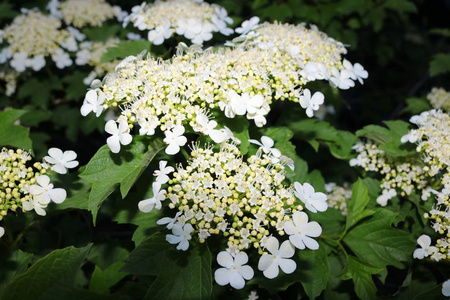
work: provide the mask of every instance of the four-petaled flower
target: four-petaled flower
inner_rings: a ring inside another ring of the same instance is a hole
[[[178,244],[176,248],[177,250],[181,250],[186,251],[189,247],[189,241],[192,237],[191,234],[194,230],[194,229],[190,223],[184,225],[184,227],[180,224],[175,224],[172,229],[172,234],[170,234],[166,235],[166,240],[171,244]]]
[[[259,17],[255,16],[250,19],[245,21],[241,24],[241,27],[236,28],[235,31],[237,33],[244,35],[260,26],[258,24],[260,20]]]
[[[50,178],[46,175],[41,175],[36,179],[37,185],[31,185],[29,191],[32,196],[37,199],[39,203],[44,204],[44,205],[50,203],[50,201],[57,203],[62,203],[66,198],[67,194],[65,190],[61,188],[53,188],[53,184],[50,182]]]
[[[296,263],[290,258],[294,255],[295,249],[289,240],[284,241],[279,248],[279,241],[274,237],[270,237],[265,244],[266,249],[272,254],[263,254],[260,259],[258,265],[258,269],[263,272],[264,276],[270,279],[277,277],[279,273],[279,268],[281,268],[285,274],[289,274],[295,271],[296,267]]]
[[[288,220],[284,225],[284,231],[289,235],[289,239],[292,244],[296,247],[302,250],[306,248],[305,247],[316,251],[319,247],[319,243],[310,237],[319,237],[322,231],[320,226],[317,222],[313,221],[308,223],[308,217],[306,213],[300,211],[296,211],[292,217],[293,222]]]
[[[132,137],[129,132],[129,127],[127,121],[124,119],[121,120],[118,127],[114,120],[110,120],[106,123],[105,128],[106,132],[112,135],[111,137],[107,138],[107,144],[113,153],[119,153],[121,145],[127,145],[131,143]]]
[[[138,204],[139,210],[140,210],[145,213],[149,212],[154,208],[158,210],[160,210],[162,206],[161,201],[165,200],[166,190],[160,190],[161,186],[161,182],[156,181],[152,183],[153,197],[145,200],[140,201]]]
[[[421,235],[417,240],[417,242],[421,247],[421,248],[416,249],[413,254],[414,259],[415,258],[422,259],[438,251],[438,249],[434,246],[430,246],[431,244],[431,238],[427,235],[423,234],[425,235]]]
[[[221,251],[217,257],[217,263],[223,267],[216,270],[214,276],[217,283],[222,286],[229,284],[236,289],[242,289],[245,284],[245,280],[249,280],[253,278],[254,274],[253,270],[249,265],[245,265],[248,261],[248,255],[244,252],[238,252],[233,256],[229,252],[225,251]]]
[[[450,279],[446,281],[442,284],[442,294],[447,297],[449,297],[450,295]]]
[[[313,186],[308,183],[304,183],[303,186],[298,182],[295,182],[294,185],[295,189],[294,194],[298,198],[304,203],[306,208],[312,212],[316,213],[318,211],[323,212],[327,210],[328,206],[326,202],[327,197],[324,193],[320,192],[315,193]]]
[[[280,157],[281,155],[281,151],[275,148],[272,148],[274,144],[274,142],[270,137],[266,136],[262,136],[261,138],[261,142],[258,141],[253,139],[250,139],[249,142],[260,146],[264,153],[268,154],[269,153],[271,154],[275,157]]]
[[[311,93],[309,89],[305,89],[302,96],[300,96],[299,101],[300,104],[302,108],[306,109],[306,113],[308,117],[313,117],[314,113],[314,111],[317,111],[320,107],[320,105],[324,103],[324,95],[320,92],[316,92],[311,98]]]
[[[62,150],[55,148],[50,148],[48,152],[49,156],[45,156],[44,159],[46,162],[53,165],[52,167],[54,171],[60,174],[67,174],[67,168],[73,168],[77,167],[79,163],[75,160],[77,155],[74,151],[70,150],[62,152]]]
[[[92,89],[87,92],[82,106],[80,110],[81,114],[84,116],[88,115],[90,112],[94,112],[96,114],[96,118],[100,116],[103,110],[103,106],[105,98],[105,94],[103,93],[102,92],[99,96],[97,93],[97,89]]]
[[[167,163],[168,162],[163,160],[159,162],[159,170],[154,171],[153,175],[156,176],[156,182],[158,182],[161,184],[167,183],[169,181],[169,177],[167,175],[174,171],[174,168],[170,166],[168,167],[166,167]]]
[[[184,146],[186,144],[187,140],[187,138],[182,134],[185,132],[185,128],[181,125],[176,125],[173,129],[172,131],[168,130],[164,132],[166,136],[166,137],[163,141],[168,145],[165,151],[168,155],[173,155],[179,152],[180,150],[180,146]]]

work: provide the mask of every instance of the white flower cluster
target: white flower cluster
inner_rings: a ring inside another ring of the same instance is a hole
[[[255,45],[262,49],[272,49],[273,52],[281,54],[288,64],[292,65],[295,69],[300,70],[301,80],[302,84],[316,80],[325,80],[329,81],[331,85],[340,89],[348,89],[356,84],[353,82],[357,80],[363,85],[363,79],[368,79],[368,73],[361,64],[357,63],[353,65],[346,59],[342,59],[342,55],[347,53],[347,51],[342,43],[335,40],[324,33],[319,31],[316,26],[312,25],[310,29],[306,28],[305,24],[294,25],[286,24],[277,24],[265,23],[258,25],[259,18],[255,17],[243,23],[236,31],[243,34],[235,39],[229,45],[237,46],[238,45]]]
[[[450,111],[450,92],[449,92],[442,88],[437,88],[435,86],[427,96],[427,98],[430,102],[433,108],[438,109],[442,109],[448,111]]]
[[[74,151],[67,151],[63,152],[57,148],[50,148],[49,155],[44,158],[44,163],[34,163],[33,166],[29,166],[31,158],[29,153],[20,149],[15,151],[10,149],[3,148],[0,154],[0,221],[10,210],[14,212],[21,208],[24,212],[34,210],[39,215],[46,215],[45,209],[51,201],[56,203],[60,203],[64,201],[66,197],[66,190],[59,188],[55,188],[46,174],[52,171],[62,174],[66,173],[68,168],[73,168],[77,166],[78,162],[73,160],[77,157]]]
[[[414,158],[396,159],[387,156],[386,153],[378,148],[377,144],[368,141],[367,143],[359,142],[353,147],[359,156],[350,160],[350,166],[359,166],[365,169],[365,171],[373,171],[383,175],[381,182],[382,193],[377,199],[377,203],[383,206],[387,205],[388,200],[398,195],[407,196],[417,189],[418,191],[422,191],[422,198],[427,199],[429,195],[430,179],[427,172],[427,168],[418,160]]]
[[[60,70],[73,64],[69,52],[78,51],[77,38],[80,32],[74,28],[61,29],[61,22],[38,11],[27,10],[14,19],[11,24],[4,28],[2,32],[4,37],[3,41],[7,43],[0,53],[0,63],[7,63],[18,72],[22,72],[31,67],[35,72],[41,70],[46,64],[46,57],[50,57]]]
[[[232,29],[228,28],[228,24],[232,24],[232,19],[227,15],[227,11],[221,6],[214,4],[209,4],[200,0],[169,0],[165,1],[157,1],[151,4],[147,4],[144,2],[139,6],[132,7],[132,11],[124,20],[124,28],[130,21],[137,28],[142,31],[148,31],[148,40],[156,45],[160,45],[175,33],[186,38],[195,44],[200,44],[213,38],[213,32],[219,32],[224,35],[229,35],[233,33]]]
[[[83,81],[84,84],[89,85],[91,84],[93,80],[102,76],[109,72],[113,72],[116,66],[120,61],[116,60],[104,63],[101,62],[102,55],[106,52],[108,48],[116,46],[120,41],[118,38],[111,38],[104,42],[100,42],[86,41],[82,42],[79,46],[80,50],[76,54],[75,63],[80,66],[87,65],[94,67],[94,68],[88,76]]]
[[[333,182],[325,184],[325,188],[327,195],[327,200],[328,206],[336,209],[341,211],[343,215],[347,215],[347,204],[346,200],[352,198],[352,190],[346,182],[343,186],[339,186]]]
[[[11,96],[16,90],[17,84],[17,80],[19,73],[13,70],[8,70],[10,71],[0,71],[0,80],[5,82],[6,84],[6,93],[5,91],[6,96]]]
[[[414,129],[402,138],[402,142],[411,142],[417,144],[417,152],[421,153],[423,160],[426,165],[424,168],[427,172],[428,176],[436,178],[436,184],[431,188],[427,189],[428,194],[422,199],[426,200],[433,194],[436,202],[432,209],[424,216],[433,222],[432,227],[441,237],[436,242],[436,246],[430,247],[431,241],[425,240],[418,242],[421,247],[426,255],[415,255],[416,258],[422,258],[432,254],[431,259],[438,261],[442,259],[450,259],[450,253],[450,171],[450,115],[445,112],[433,109],[412,117],[409,122],[417,125],[419,129]],[[439,93],[434,90],[433,94]]]
[[[139,209],[144,212],[162,208],[162,202],[169,201],[168,207],[177,211],[173,218],[164,217],[156,223],[166,226],[173,233],[167,235],[167,241],[172,244],[176,244],[178,250],[187,250],[190,242],[195,236],[202,243],[212,235],[221,235],[227,238],[227,249],[218,254],[217,261],[221,267],[215,273],[215,281],[221,285],[231,284],[233,288],[240,289],[254,274],[253,269],[246,265],[248,257],[244,251],[253,247],[259,250],[260,257],[258,267],[268,279],[278,277],[279,269],[288,274],[296,270],[296,263],[291,259],[296,249],[318,249],[319,245],[315,238],[321,234],[321,226],[316,222],[308,222],[308,216],[303,210],[303,206],[313,213],[325,211],[328,207],[325,194],[318,192],[308,183],[301,184],[296,181],[293,186],[285,186],[285,160],[279,151],[271,146],[274,142],[268,137],[264,137],[262,145],[256,154],[244,161],[235,143],[221,142],[219,151],[214,151],[213,146],[204,148],[194,144],[187,167],[178,166],[177,171],[172,167],[167,167],[167,161],[160,162],[160,170],[155,172],[156,179],[153,185],[153,197],[139,202]],[[279,238],[289,235],[280,245]],[[160,189],[167,184],[167,189]],[[172,178],[167,176],[173,172]]]
[[[194,46],[190,48],[180,45],[178,53],[170,60],[130,56],[117,65],[115,72],[109,73],[104,80],[88,92],[81,110],[83,115],[93,112],[100,115],[105,108],[121,106],[122,113],[117,122],[127,121],[131,129],[136,122],[140,125],[140,135],[153,135],[158,127],[167,135],[172,136],[176,126],[177,136],[181,136],[189,123],[193,130],[210,136],[218,144],[226,138],[224,131],[216,129],[217,123],[211,119],[211,110],[219,108],[229,118],[242,115],[253,121],[259,128],[266,124],[266,118],[273,100],[287,100],[298,102],[310,118],[325,100],[321,92],[312,93],[309,89],[302,90],[302,85],[309,81],[319,79],[311,68],[302,68],[303,63],[293,63],[295,60],[277,47],[262,48],[251,44],[230,48],[223,48],[216,51],[203,51]],[[311,31],[321,37],[312,49],[326,48],[326,51],[309,53],[305,61],[322,66],[332,64],[326,57],[340,56],[337,46],[316,31],[303,29],[307,32]],[[341,61],[333,61],[333,65],[341,65]],[[264,28],[271,28],[271,24],[266,24]],[[275,29],[280,25],[274,24]],[[296,41],[301,44],[301,39]]]
[[[103,25],[104,22],[115,17],[119,17],[122,13],[120,7],[116,6],[113,7],[104,0],[67,0],[62,2],[56,1],[51,1],[48,6],[53,16],[56,16],[64,20],[66,24],[72,25],[77,28],[81,28],[87,26],[99,27]]]

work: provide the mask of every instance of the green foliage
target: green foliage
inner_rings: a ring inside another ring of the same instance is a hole
[[[107,62],[112,61],[116,59],[123,59],[131,55],[135,56],[145,51],[150,51],[150,43],[147,41],[124,41],[119,43],[116,47],[112,47],[108,48],[107,52],[102,56],[101,62]]]
[[[29,129],[19,125],[15,125],[15,123],[20,117],[27,112],[23,110],[8,110],[0,112],[0,126],[2,129],[0,132],[0,145],[5,146],[9,146],[13,147],[20,148],[27,150],[32,148],[32,143],[29,137]]]
[[[198,245],[195,245],[187,251],[179,251],[174,249],[175,245],[170,245],[165,239],[164,233],[156,233],[143,242],[131,253],[128,261],[123,270],[130,273],[140,275],[153,275],[157,278],[149,288],[144,299],[209,299],[212,291],[212,277],[211,264],[212,260],[211,255],[207,247]]]
[[[72,247],[53,251],[45,257],[35,262],[25,273],[14,278],[4,289],[1,298],[6,300],[19,299],[24,300],[33,299],[73,299],[73,294],[75,287],[75,276],[83,264],[91,245],[79,249]]]
[[[435,76],[446,73],[450,72],[450,54],[440,53],[439,53],[435,55],[431,61],[429,66],[429,70],[430,76]]]
[[[104,200],[115,190],[117,185],[120,184],[120,189],[122,197],[126,196],[133,185],[158,152],[165,148],[165,144],[159,139],[152,140],[146,137],[135,137],[132,143],[118,154],[113,154],[107,145],[103,146],[92,158],[86,166],[85,170],[80,174],[80,177],[92,183],[92,188],[90,193],[88,206],[93,215],[95,221],[99,207]]]

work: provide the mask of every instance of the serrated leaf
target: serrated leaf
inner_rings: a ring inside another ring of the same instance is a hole
[[[353,184],[352,191],[352,199],[346,199],[348,209],[346,225],[346,229],[350,228],[362,219],[373,214],[375,212],[366,210],[365,209],[369,201],[368,190],[361,179],[359,179]]]
[[[8,110],[0,112],[0,128],[3,130],[0,130],[0,146],[9,146],[17,148],[21,148],[27,150],[32,149],[32,143],[29,137],[29,129],[19,125],[15,125],[14,122],[27,112],[23,110]]]
[[[403,121],[398,120],[396,121],[383,121],[388,126],[391,139],[390,141],[380,146],[379,149],[385,151],[386,154],[392,156],[403,156],[413,154],[415,154],[415,146],[409,144],[405,144],[401,142],[401,137],[405,135],[409,132],[410,124]]]
[[[445,73],[450,72],[450,54],[439,53],[435,55],[431,61],[429,66],[429,70],[430,76],[437,76],[437,75]]]
[[[123,59],[131,55],[135,56],[140,54],[144,50],[150,51],[150,42],[146,40],[142,41],[123,41],[117,44],[117,46],[108,48],[106,52],[103,55],[101,59],[101,63],[109,62],[118,59]]]
[[[366,126],[362,129],[357,131],[356,134],[359,137],[363,136],[376,142],[377,143],[384,144],[391,141],[392,139],[391,134],[390,136],[389,130],[383,127],[375,125],[369,125],[367,126]]]
[[[148,137],[136,136],[131,144],[123,148],[120,153],[116,154],[112,153],[107,145],[101,147],[97,153],[92,158],[80,176],[93,184],[89,197],[89,209],[92,213],[95,221],[99,207],[104,200],[115,190],[117,185],[120,184],[120,190],[123,199],[126,196],[131,187],[158,152],[165,148],[166,146],[161,139],[152,139]]]
[[[75,279],[77,272],[81,267],[91,246],[91,245],[81,248],[70,247],[54,251],[36,262],[29,268],[27,272],[17,277],[6,286],[3,292],[1,299],[6,300],[57,300],[69,298],[74,288]]]
[[[328,260],[328,253],[327,249],[324,244],[321,243],[318,250],[307,250],[299,251],[299,255],[302,260],[306,260],[314,266],[313,269],[309,270],[308,273],[310,280],[306,280],[300,281],[306,293],[310,299],[314,299],[318,297],[326,287],[328,282],[328,278],[330,274],[330,268]]]
[[[405,266],[401,263],[412,259],[412,253],[415,248],[415,244],[410,235],[406,232],[392,228],[391,225],[396,217],[395,213],[384,209],[380,209],[372,216],[366,220],[361,222],[356,226],[349,230],[343,240],[346,245],[353,251],[360,260],[375,267],[383,268],[388,265],[392,265],[398,268],[402,268]]]
[[[413,97],[406,99],[407,107],[401,111],[403,112],[407,112],[411,114],[418,114],[424,111],[430,110],[432,108],[429,102],[429,101],[424,98],[420,98]]]
[[[377,289],[372,279],[372,274],[376,274],[383,270],[382,268],[374,267],[369,265],[355,257],[351,256],[348,256],[348,262],[343,272],[343,273],[340,277],[345,280],[352,279],[354,283],[354,289],[359,299],[367,300],[376,298],[376,293]]]
[[[102,293],[108,293],[110,288],[115,284],[128,275],[126,272],[121,272],[120,270],[123,266],[125,262],[118,262],[103,270],[102,270],[96,265],[89,284],[89,289],[95,292]]]

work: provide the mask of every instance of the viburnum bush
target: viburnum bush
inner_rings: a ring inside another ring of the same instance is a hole
[[[268,1],[234,2],[230,1],[170,0],[139,3],[97,0],[53,0],[47,3],[0,3],[0,116],[0,299],[248,299],[443,299],[450,296],[450,95],[447,84],[450,61],[439,45],[447,44],[448,29],[437,27],[419,35],[417,28],[384,27],[384,19],[407,25],[420,6],[412,1],[386,1],[375,6],[369,3],[356,7],[352,1],[325,1],[314,6],[301,0],[272,4]],[[383,36],[391,42],[416,34],[416,41],[435,35],[443,38],[438,46],[424,49],[422,60],[430,60],[429,77],[412,53],[404,54],[384,40],[372,45],[371,36]],[[415,67],[405,72],[382,66],[390,60],[387,49],[399,57],[395,59]],[[414,85],[408,94],[396,85],[398,80]],[[400,104],[393,110],[392,104],[396,96]]]

